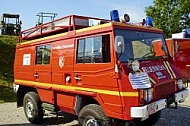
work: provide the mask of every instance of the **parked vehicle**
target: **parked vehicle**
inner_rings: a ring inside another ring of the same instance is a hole
[[[175,64],[180,71],[181,74],[185,77],[190,79],[190,29],[185,29],[187,30],[184,30],[180,33],[172,34],[172,38],[170,38],[166,39],[166,44],[167,44],[170,56],[173,57]],[[156,44],[155,49],[157,48],[157,49],[156,53],[160,55],[161,55],[161,43],[159,46],[157,42],[157,46]]]
[[[73,15],[67,16],[38,26],[21,32],[16,48],[14,68],[14,89],[17,94],[17,103],[18,107],[24,106],[24,111],[27,118],[31,123],[39,123],[42,121],[45,109],[56,111],[61,111],[78,116],[78,120],[79,126],[85,126],[92,125],[96,126],[125,125],[130,125],[132,122],[138,125],[146,126],[155,124],[159,120],[162,109],[174,107],[170,104],[174,103],[176,109],[179,102],[183,102],[188,95],[187,82],[183,78],[174,64],[173,59],[169,56],[163,31],[149,26],[143,26],[123,22],[119,22],[118,14],[115,10],[111,12],[111,20],[107,20],[103,19]],[[152,45],[156,40],[160,40],[162,47],[162,55],[155,54],[152,49]]]
[[[20,19],[19,20],[20,16],[19,14],[12,14],[4,13],[3,15],[2,13],[2,18],[0,22],[1,35],[19,35],[20,31],[21,31],[21,27],[22,23]]]

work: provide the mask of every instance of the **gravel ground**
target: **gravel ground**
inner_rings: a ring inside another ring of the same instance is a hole
[[[162,112],[161,117],[159,121],[155,126],[188,126],[190,123],[190,94],[189,96],[185,102],[179,104],[178,109],[164,109]],[[24,114],[23,108],[16,108],[16,103],[3,103],[5,104],[0,104],[0,126],[36,126],[34,125],[29,123],[26,118]],[[56,115],[51,113],[47,113],[44,117],[44,120],[42,124],[40,125],[46,125],[57,126],[55,125],[64,126],[76,126],[78,121],[74,120],[73,121],[68,123],[66,122],[64,122],[64,117],[62,116],[58,116],[60,117],[56,118]]]

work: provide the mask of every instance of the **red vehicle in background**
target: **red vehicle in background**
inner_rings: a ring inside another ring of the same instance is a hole
[[[185,77],[189,79],[190,79],[190,29],[186,29],[179,33],[172,34],[172,38],[170,38],[166,39],[166,43],[169,51],[170,56],[173,57],[175,64],[180,71],[181,74]],[[158,41],[154,43],[154,49],[156,52],[156,54],[161,55],[162,53],[162,48]]]
[[[187,29],[185,30],[181,33],[173,34],[172,37],[173,38],[167,39],[166,40],[169,50],[171,56],[172,56],[175,63],[175,64],[178,68],[182,74],[184,76],[190,79],[190,29]]]
[[[43,120],[44,110],[51,110],[57,112],[62,111],[68,115],[74,115],[78,117],[78,122],[79,126],[128,126],[132,122],[139,126],[152,126],[158,121],[162,110],[166,108],[177,108],[178,103],[183,102],[188,95],[187,82],[181,75],[174,64],[173,60],[169,55],[163,31],[152,27],[152,23],[150,18],[146,20],[146,25],[132,24],[125,22],[120,22],[117,11],[111,11],[111,20],[107,20],[103,19],[73,15],[67,16],[35,27],[21,32],[16,49],[14,67],[14,89],[17,94],[17,107],[24,107],[24,111],[27,118],[31,123],[39,123]],[[153,45],[157,40],[162,50],[153,50]],[[159,54],[154,51],[161,51]],[[175,107],[170,105],[174,103]],[[95,22],[92,25],[91,21]]]

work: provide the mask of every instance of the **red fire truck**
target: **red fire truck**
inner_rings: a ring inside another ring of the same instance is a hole
[[[190,28],[184,30],[180,33],[172,34],[172,38],[168,39],[166,39],[166,41],[168,45],[169,47],[170,45],[169,53],[170,51],[171,56],[172,56],[175,63],[175,64],[178,68],[182,74],[184,76],[190,79]]]
[[[179,33],[172,34],[172,38],[170,38],[166,39],[166,44],[167,44],[170,56],[173,57],[175,64],[180,71],[183,76],[190,79],[190,29],[186,29]],[[157,44],[159,43],[155,44],[155,50],[157,47],[157,54],[161,55],[161,44]]]
[[[17,107],[23,106],[26,117],[32,123],[39,123],[43,120],[44,110],[52,110],[56,112],[60,111],[78,116],[78,122],[79,126],[89,126],[131,125],[133,122],[137,125],[147,126],[155,124],[159,119],[162,110],[166,108],[173,108],[172,103],[176,109],[178,104],[183,101],[188,96],[187,81],[182,76],[174,64],[173,60],[169,55],[163,31],[150,26],[138,25],[128,23],[120,22],[116,14],[112,10],[111,20],[107,20],[103,19],[73,15],[67,16],[35,27],[21,32],[16,49],[14,67],[14,89],[17,94]],[[162,45],[162,55],[155,54],[152,45],[156,40],[160,40]]]

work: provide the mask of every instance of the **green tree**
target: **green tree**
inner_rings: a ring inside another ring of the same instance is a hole
[[[167,38],[171,37],[171,34],[181,32],[182,30],[190,27],[190,0],[154,0],[152,6],[149,6],[145,8],[145,12],[147,16],[151,16],[153,19],[154,23],[154,27],[156,27],[163,30],[165,33],[165,35]]]

